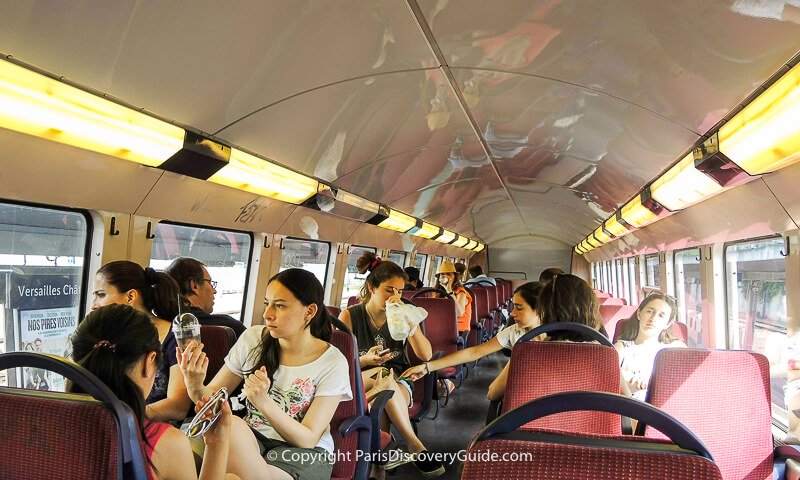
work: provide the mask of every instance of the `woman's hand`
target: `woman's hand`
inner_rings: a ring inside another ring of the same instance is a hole
[[[179,367],[183,375],[187,390],[191,391],[201,388],[206,377],[209,361],[206,355],[202,350],[204,345],[191,340],[182,353],[179,347],[176,352]]]
[[[428,372],[426,363],[424,363],[419,365],[411,367],[401,374],[400,378],[404,378],[407,377],[411,379],[411,381],[416,381],[421,378],[425,376]]]
[[[393,375],[392,371],[390,370],[386,372],[385,376],[383,376],[384,371],[379,371],[373,388],[377,392],[379,392],[392,389],[392,383],[394,382]]]
[[[269,398],[268,393],[271,384],[265,367],[263,366],[251,374],[245,379],[243,390],[250,402],[258,408],[258,405],[263,401]]]
[[[212,445],[224,443],[229,440],[231,420],[232,415],[229,403],[226,401],[220,404],[221,414],[215,423],[203,436],[206,445]],[[196,413],[200,411],[211,398],[207,396],[203,396],[194,409]],[[203,413],[203,420],[210,420],[215,414],[212,408]]]
[[[377,353],[385,348],[381,345],[375,345],[369,349],[366,353],[359,358],[361,367],[366,367],[377,366],[381,365],[392,358],[391,352],[388,352],[382,356]]]

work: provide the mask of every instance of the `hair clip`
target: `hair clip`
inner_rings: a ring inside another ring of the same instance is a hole
[[[107,340],[100,340],[94,345],[92,350],[95,351],[99,350],[101,348],[106,348],[113,352],[117,351],[116,350],[116,345],[112,343]]]

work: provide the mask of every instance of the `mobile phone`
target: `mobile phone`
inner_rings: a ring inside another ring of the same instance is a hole
[[[382,356],[390,352],[391,350],[390,348],[386,348],[388,349],[381,350],[377,352],[377,355]]]

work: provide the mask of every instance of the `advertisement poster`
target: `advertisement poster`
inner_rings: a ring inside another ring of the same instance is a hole
[[[22,275],[11,274],[10,305],[13,316],[14,337],[7,339],[6,348],[24,351],[48,353],[67,357],[69,337],[78,325],[79,281],[77,276],[44,274]],[[65,391],[65,379],[58,375],[36,368],[17,369],[16,385],[31,389],[59,391]]]
[[[18,350],[23,351],[28,351],[48,353],[66,357],[68,353],[68,347],[69,335],[76,329],[78,318],[78,307],[65,307],[39,310],[19,311],[19,339]],[[25,388],[42,390],[65,391],[65,382],[63,377],[38,369],[31,369],[25,368],[23,374]]]

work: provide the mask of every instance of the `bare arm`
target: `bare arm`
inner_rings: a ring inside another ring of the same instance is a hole
[[[208,366],[208,360],[201,346],[191,341],[184,352],[177,351],[178,363],[184,380],[187,393],[192,402],[196,403],[204,396],[211,396],[220,388],[224,386],[230,392],[242,382],[242,378],[235,374],[224,364],[208,385],[203,385]]]
[[[487,397],[490,400],[499,400],[503,398],[506,387],[507,380],[510,364],[511,362],[509,361],[495,380],[491,384],[488,390]]]
[[[180,367],[176,364],[171,366],[169,370],[169,377],[167,389],[167,397],[151,404],[147,405],[146,410],[148,418],[158,421],[182,421],[185,417],[191,406],[192,402],[189,396]]]
[[[158,476],[159,480],[197,480],[197,474],[195,468],[193,455],[188,438],[175,428],[169,428],[162,436],[155,447],[152,459],[153,464],[158,471]]]
[[[265,402],[264,409],[258,406],[259,411],[268,418],[272,426],[289,444],[301,448],[315,448],[328,425],[329,425],[337,407],[341,400],[341,396],[332,396],[330,397],[315,397],[312,402],[302,422],[298,422],[285,412],[268,397],[269,401]]]
[[[462,290],[461,292],[456,295],[455,300],[456,305],[457,317],[461,317],[465,312],[468,301],[468,294]]]
[[[484,343],[480,345],[457,351],[451,354],[436,360],[431,361],[410,368],[400,375],[402,377],[410,376],[414,381],[420,378],[430,371],[434,371],[452,366],[470,362],[502,349],[502,347],[496,338],[492,338],[489,342]]]
[[[408,341],[417,357],[422,360],[425,361],[429,360],[433,355],[431,343],[422,333],[420,328],[417,328],[413,335],[408,337]]]

